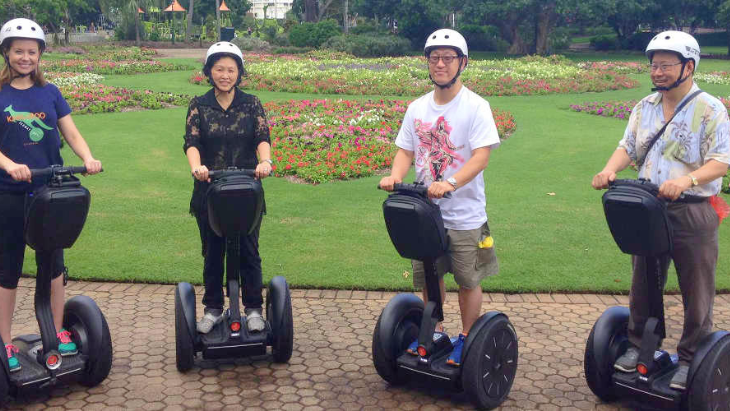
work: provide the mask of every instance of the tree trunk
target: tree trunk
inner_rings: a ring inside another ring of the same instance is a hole
[[[216,12],[216,17],[217,37],[217,41],[220,41],[221,37],[220,16],[220,9],[219,11],[220,5],[220,0],[216,0],[215,2]]]
[[[549,37],[553,29],[556,17],[555,14],[555,3],[548,4],[539,11],[536,18],[535,37],[535,53],[541,55],[546,55],[549,51]]]
[[[319,22],[322,18],[326,12],[327,8],[332,4],[333,0],[326,0],[326,2],[323,7],[319,7],[317,18],[317,22]]]
[[[305,0],[305,22],[316,22],[317,20],[317,0]]]
[[[135,19],[135,44],[138,48],[140,45],[140,20],[138,10],[133,10]]]
[[[507,18],[499,25],[501,36],[511,43],[507,51],[507,54],[516,55],[527,54],[527,45],[521,37],[519,33],[519,21],[515,19]]]
[[[194,0],[189,0],[189,5],[187,17],[186,43],[187,42],[192,42],[192,36],[194,5]]]
[[[348,0],[343,0],[343,23],[344,33],[347,34],[349,33],[349,26],[348,9],[349,3],[348,5]]]

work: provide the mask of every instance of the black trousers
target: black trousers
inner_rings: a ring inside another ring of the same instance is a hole
[[[26,245],[24,237],[25,203],[26,193],[0,192],[0,287],[11,289],[17,288],[23,266]],[[44,251],[39,253],[53,253],[52,280],[64,273],[64,254],[62,249],[51,251]],[[38,265],[42,258],[36,251],[36,261],[38,272],[40,272]]]
[[[226,239],[218,236],[209,225],[207,210],[202,210],[196,217],[203,246],[204,266],[203,275],[205,290],[202,302],[205,307],[211,309],[222,309],[224,305],[223,280]],[[262,290],[262,277],[261,260],[258,249],[258,244],[260,227],[260,223],[251,235],[239,236],[240,251],[239,260],[240,274],[239,283],[242,290],[242,302],[245,308],[262,308],[263,303]]]

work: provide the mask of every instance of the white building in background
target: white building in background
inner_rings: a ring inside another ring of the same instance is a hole
[[[264,19],[264,7],[267,6],[266,11],[266,18],[284,19],[286,12],[292,9],[293,0],[252,0],[252,7],[250,12],[254,14],[255,18],[260,19]]]

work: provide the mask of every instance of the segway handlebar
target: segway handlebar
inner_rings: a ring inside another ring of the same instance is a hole
[[[208,174],[209,178],[213,179],[222,178],[226,176],[237,175],[244,175],[248,176],[255,177],[255,169],[245,169],[232,167],[227,169],[213,170],[209,170]]]
[[[402,192],[408,192],[413,193],[427,197],[428,186],[421,183],[410,183],[412,184],[404,183],[395,183],[394,186],[393,191]],[[451,198],[451,191],[444,194],[443,198]],[[377,188],[382,190],[381,186],[378,184]]]
[[[618,179],[609,183],[609,189],[616,188],[617,185],[640,187],[658,197],[659,190],[659,186],[646,179]],[[706,201],[707,197],[692,195],[683,193],[675,200],[671,200],[664,198],[661,199],[670,202],[683,202],[694,203]]]
[[[67,166],[54,165],[45,168],[37,169],[30,169],[31,174],[31,178],[36,178],[57,176],[66,175],[82,174],[87,172],[86,166]]]

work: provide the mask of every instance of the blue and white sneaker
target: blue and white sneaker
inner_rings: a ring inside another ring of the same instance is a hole
[[[406,350],[406,352],[412,355],[417,356],[419,355],[417,349],[419,344],[418,343],[418,339],[416,339],[410,344]],[[440,338],[444,337],[448,338],[448,336],[445,332],[441,331],[436,331],[433,335],[433,341],[437,341]]]
[[[454,348],[447,360],[447,364],[458,367],[460,366],[463,348],[466,335],[461,332],[458,336],[451,339],[452,344]]]

